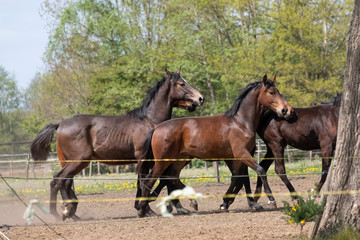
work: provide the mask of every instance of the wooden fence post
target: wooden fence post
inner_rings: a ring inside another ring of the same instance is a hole
[[[286,150],[288,154],[288,161],[290,164],[291,160],[289,148],[289,145],[287,145]]]
[[[29,162],[30,158],[29,153],[26,158],[26,181],[28,181],[29,173]]]
[[[10,164],[9,162],[10,166],[10,168],[11,172],[10,173],[12,178],[13,176],[13,167],[12,160],[10,160]]]
[[[259,165],[261,153],[261,145],[259,140],[257,143],[257,152],[258,150],[257,158],[257,162]]]
[[[215,168],[215,173],[217,181],[217,183],[220,183],[219,172],[219,165],[218,161],[214,161],[213,164],[214,170]]]
[[[101,175],[100,167],[100,163],[98,160],[97,165],[97,174],[100,175]]]
[[[89,168],[89,177],[91,177],[92,173],[92,163],[94,162],[90,161]]]
[[[119,165],[117,165],[116,168],[116,174],[119,174]]]

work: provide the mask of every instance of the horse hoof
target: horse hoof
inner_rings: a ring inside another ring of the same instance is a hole
[[[62,207],[63,211],[61,215],[63,221],[65,221],[69,216],[72,205],[66,205],[68,206],[63,205]]]
[[[75,221],[80,221],[81,219],[81,218],[74,214],[71,218]]]
[[[157,214],[150,208],[148,208],[145,215],[146,217],[150,217],[157,216]]]
[[[195,211],[198,211],[198,204],[196,200],[191,200],[190,205]]]
[[[254,203],[251,205],[250,206],[251,209],[256,209],[254,210],[258,211],[265,209],[260,205],[256,203]]]
[[[269,201],[268,203],[268,207],[271,209],[276,209],[277,207],[276,202],[274,201]]]
[[[220,206],[220,211],[223,212],[228,212],[229,211],[228,208],[229,207],[227,207],[223,204],[221,205]]]
[[[189,214],[190,212],[190,211],[184,208],[176,208],[177,212],[177,213],[184,214]]]
[[[167,210],[170,214],[173,210],[173,206],[171,204],[167,206]]]

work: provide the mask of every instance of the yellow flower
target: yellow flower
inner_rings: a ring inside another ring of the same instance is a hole
[[[296,209],[294,205],[292,208],[292,210],[296,212]]]
[[[293,225],[294,220],[290,219],[292,220],[288,220],[289,223]]]
[[[299,224],[303,224],[305,221],[305,220],[303,220],[299,222],[301,223]]]

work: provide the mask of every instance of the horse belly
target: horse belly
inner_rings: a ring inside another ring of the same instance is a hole
[[[303,150],[309,150],[320,149],[320,145],[317,136],[301,136],[295,139],[288,139],[287,142],[290,146]]]
[[[215,160],[219,158],[228,158],[233,157],[233,155],[229,146],[227,146],[224,144],[215,143],[211,143],[211,141],[207,142],[205,142],[202,144],[191,145],[187,146],[187,152],[189,156],[195,157],[206,160],[207,159],[211,160]]]
[[[116,146],[103,145],[94,149],[94,158],[100,160],[105,160],[101,162],[107,163],[106,162],[106,161],[110,162],[112,161],[119,163],[118,162],[120,161],[114,161],[115,160],[121,160],[121,162],[128,160],[133,160],[135,159],[133,147],[121,145],[119,144],[120,145]]]

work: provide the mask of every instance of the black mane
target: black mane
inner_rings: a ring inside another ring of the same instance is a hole
[[[143,100],[142,105],[138,108],[136,108],[128,112],[129,115],[131,115],[139,117],[141,119],[143,119],[146,115],[148,107],[150,104],[150,103],[157,93],[161,87],[165,82],[168,79],[164,77],[163,78],[163,79],[157,82],[152,88],[148,89],[146,98]]]
[[[170,79],[169,77],[163,77],[163,79],[157,82],[152,88],[148,89],[146,98],[143,101],[142,105],[138,108],[132,110],[128,112],[126,112],[130,115],[140,117],[138,118],[142,119],[146,116],[148,108],[151,102],[154,98],[158,92],[159,90],[164,84],[167,80],[171,80]],[[180,78],[180,75],[181,74],[172,72],[171,75],[175,82]]]
[[[254,89],[258,88],[262,86],[263,82],[262,81],[260,82],[256,82],[248,84],[240,93],[238,97],[235,99],[234,103],[231,108],[224,113],[225,116],[230,116],[228,117],[234,116],[237,112],[243,100],[247,95],[248,93]],[[271,83],[270,81],[269,84]]]
[[[342,93],[338,93],[340,94],[336,94],[338,95],[334,97],[327,102],[322,102],[322,104],[329,104],[334,106],[335,107],[340,107],[342,95]]]

